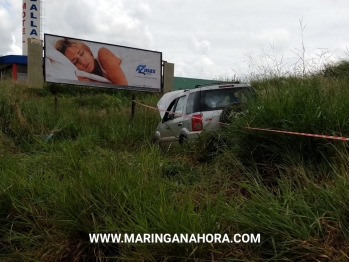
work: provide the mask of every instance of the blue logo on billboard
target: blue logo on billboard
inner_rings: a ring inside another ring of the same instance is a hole
[[[147,68],[147,66],[145,65],[138,65],[137,69],[136,70],[139,74],[148,75],[155,74],[156,72],[156,70],[154,69]]]

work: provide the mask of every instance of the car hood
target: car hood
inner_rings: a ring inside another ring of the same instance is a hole
[[[159,101],[158,100],[157,107],[158,107],[161,118],[161,120],[164,116],[166,112],[162,110],[167,110],[171,102],[180,94],[186,91],[184,90],[179,90],[175,91],[169,92],[163,95]]]

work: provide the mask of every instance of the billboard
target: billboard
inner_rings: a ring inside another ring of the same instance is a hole
[[[162,72],[162,53],[154,51],[133,48],[90,41],[55,35],[44,34],[45,50],[45,81],[47,82],[99,87],[122,89],[155,92],[161,92]]]
[[[33,38],[40,39],[40,6],[40,2],[42,1],[32,0],[23,0],[22,9],[22,55],[27,55],[28,39],[29,38]]]

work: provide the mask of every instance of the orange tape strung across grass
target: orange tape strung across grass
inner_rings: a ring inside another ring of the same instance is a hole
[[[271,132],[275,133],[279,133],[295,135],[311,137],[319,138],[336,140],[345,141],[349,141],[349,138],[344,137],[332,136],[324,135],[312,134],[300,132],[296,132],[279,130],[268,129],[260,128],[255,128],[251,127],[247,126],[249,127],[244,127],[247,129],[261,131]],[[148,108],[169,113],[171,113],[171,112],[166,110],[160,109],[150,106],[140,103],[134,100],[131,101],[135,102],[135,103]],[[205,119],[204,121],[218,123],[224,125],[229,125],[229,124],[221,122],[214,121],[209,119]],[[173,113],[176,115],[194,118],[196,118],[188,115],[177,113]]]
[[[322,135],[305,133],[299,132],[295,132],[278,130],[268,129],[258,128],[246,127],[247,129],[263,131],[270,132],[288,134],[295,135],[312,137],[319,138],[330,139],[344,141],[349,141],[349,138],[334,136]]]

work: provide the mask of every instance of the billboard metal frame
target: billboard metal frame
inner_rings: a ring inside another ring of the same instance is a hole
[[[44,81],[48,83],[64,84],[81,86],[93,88],[99,88],[114,89],[121,90],[140,91],[147,92],[158,93],[162,92],[163,86],[163,67],[162,52],[132,47],[112,44],[95,41],[82,39],[71,37],[44,33],[44,60],[46,64],[46,54],[47,53],[45,39],[46,41],[46,36],[65,38],[91,43],[100,44],[106,46],[119,47],[128,49],[148,52],[160,54],[159,59],[159,67],[160,71],[159,84],[159,88],[154,88],[135,86],[126,86],[113,84],[89,85],[83,84],[87,82],[80,81],[82,83],[62,83],[51,81],[46,80],[46,66],[45,64],[45,68]]]

